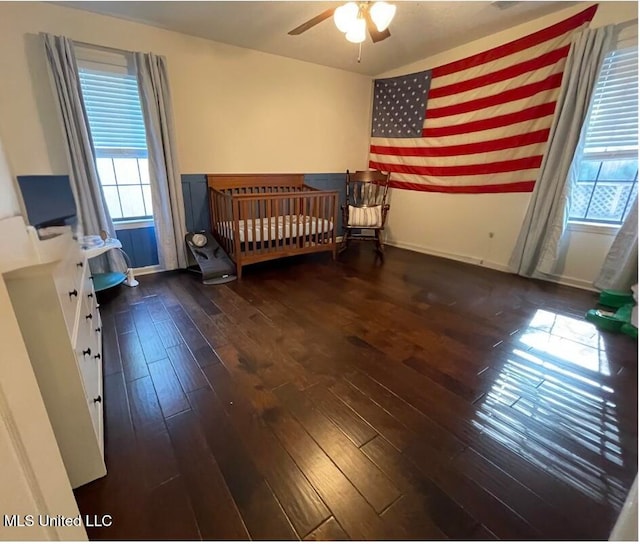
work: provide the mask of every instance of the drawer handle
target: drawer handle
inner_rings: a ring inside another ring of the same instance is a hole
[[[78,294],[77,289],[73,289],[75,290],[68,292],[70,298],[73,297],[77,297]]]
[[[101,359],[101,355],[99,353],[95,355],[94,358],[94,359],[98,360]]]
[[[97,327],[99,328],[95,328],[95,332],[99,333],[100,331],[101,333],[101,327]]]
[[[83,262],[77,262],[76,265],[77,267],[82,268],[83,266]]]
[[[86,296],[89,298],[93,298],[93,293],[90,293]]]
[[[93,317],[91,313],[89,313],[89,314],[85,316],[86,320],[91,320]]]
[[[87,348],[87,349],[82,351],[82,355],[85,356],[90,356],[91,354],[91,348]]]
[[[101,403],[102,399],[100,395],[97,396],[99,397],[94,398],[93,401],[95,403]]]

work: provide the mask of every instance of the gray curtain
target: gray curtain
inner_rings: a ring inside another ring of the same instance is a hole
[[[180,176],[178,167],[174,133],[173,116],[165,58],[151,53],[135,53],[135,59],[141,103],[146,130],[153,209],[160,264],[166,270],[186,267],[185,240],[185,216]]]
[[[572,176],[571,167],[580,138],[604,56],[609,52],[614,42],[614,25],[592,29],[587,29],[577,34],[572,43],[566,64],[560,92],[556,106],[556,114],[551,128],[547,152],[544,156],[522,227],[509,263],[510,270],[524,276],[543,276],[551,273],[557,260],[559,246],[567,221]]]
[[[92,142],[86,113],[83,101],[73,42],[66,37],[42,34],[48,67],[55,92],[64,130],[69,167],[71,184],[78,210],[78,218],[81,228],[81,233],[85,235],[98,235],[102,229],[115,239],[116,233],[105,202],[97,173]],[[92,272],[103,272],[109,269],[121,272],[126,271],[127,266],[120,252],[112,251],[101,257],[91,261]]]
[[[597,278],[594,282],[594,286],[600,290],[609,289],[629,291],[632,285],[636,284],[638,279],[638,203],[636,199],[623,224],[618,232],[606,257],[602,268]]]

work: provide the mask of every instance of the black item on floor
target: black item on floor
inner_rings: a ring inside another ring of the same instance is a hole
[[[188,257],[188,265],[187,270],[201,274],[203,284],[209,285],[214,284],[220,284],[236,280],[236,266],[210,232],[202,231],[197,232],[190,232],[185,235],[185,242],[189,250]],[[202,240],[203,235],[206,239],[205,245],[200,245]],[[194,236],[197,235],[194,244]]]

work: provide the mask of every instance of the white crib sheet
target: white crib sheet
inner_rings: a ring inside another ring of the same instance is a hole
[[[240,242],[260,242],[268,240],[272,241],[286,239],[306,235],[314,235],[318,233],[327,233],[333,231],[333,223],[331,220],[319,218],[313,216],[291,215],[282,216],[260,219],[250,219],[246,221],[247,228],[245,233],[245,220],[239,220],[239,232]],[[232,229],[231,222],[224,222],[225,227]],[[219,223],[218,228],[222,226]]]

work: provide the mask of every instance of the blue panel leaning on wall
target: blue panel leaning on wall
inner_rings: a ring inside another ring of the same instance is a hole
[[[154,226],[140,228],[116,230],[116,236],[122,244],[122,248],[130,258],[131,262],[131,267],[136,268],[155,265],[159,264],[155,231]]]
[[[210,218],[208,202],[207,182],[205,174],[181,174],[183,196],[185,211],[186,228],[187,232],[210,230]]]
[[[208,200],[206,174],[183,174],[181,178],[185,209],[186,229],[190,232],[210,229],[210,218]],[[344,204],[346,199],[345,188],[345,173],[319,173],[317,174],[305,174],[305,183],[320,190],[340,190],[339,204]],[[338,213],[337,234],[342,236],[342,217],[340,207]]]

